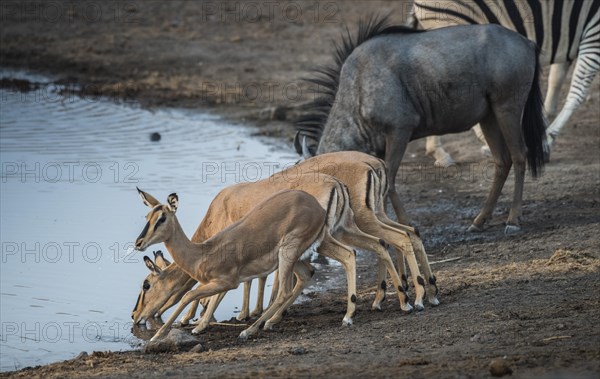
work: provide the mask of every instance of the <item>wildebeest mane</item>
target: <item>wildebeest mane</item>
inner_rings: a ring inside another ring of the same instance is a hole
[[[404,26],[389,24],[389,16],[382,16],[372,15],[358,22],[358,30],[354,39],[346,26],[346,33],[341,35],[341,42],[334,42],[333,63],[313,68],[313,76],[302,79],[317,86],[317,95],[315,99],[301,106],[301,115],[294,121],[297,132],[294,143],[296,151],[300,154],[302,153],[301,138],[305,137],[314,142],[319,142],[324,127],[338,91],[341,69],[346,60],[357,47],[369,40],[382,35],[424,32],[421,30],[417,30]]]

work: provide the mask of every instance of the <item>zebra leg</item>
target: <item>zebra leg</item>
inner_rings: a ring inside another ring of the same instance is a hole
[[[472,130],[473,130],[477,137],[484,145],[480,148],[481,154],[485,157],[490,157],[492,156],[491,151],[485,139],[485,137],[483,133],[479,124],[478,124],[474,126]]]
[[[431,136],[426,138],[426,154],[433,156],[435,160],[434,165],[437,167],[448,167],[456,164],[456,162],[444,149],[441,143],[441,138],[438,136]]]
[[[544,104],[547,118],[550,120],[554,119],[557,113],[560,91],[566,77],[567,72],[570,65],[569,62],[554,63],[550,66],[548,82],[548,88]]]
[[[557,117],[546,131],[549,148],[551,148],[555,139],[566,125],[574,112],[585,99],[588,93],[594,78],[600,69],[600,40],[590,38],[589,41],[582,40],[580,47],[580,51],[574,71],[568,96],[565,104]]]

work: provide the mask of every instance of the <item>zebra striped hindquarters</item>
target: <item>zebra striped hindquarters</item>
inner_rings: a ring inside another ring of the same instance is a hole
[[[443,1],[415,0],[409,23],[414,27],[433,29],[454,25],[475,24],[499,24],[520,34],[535,42],[540,50],[540,65],[545,66],[552,65],[548,81],[548,88],[544,105],[549,119],[553,121],[546,131],[549,147],[568,123],[572,115],[586,98],[594,78],[600,69],[600,0],[543,0],[505,1],[501,0],[453,1]],[[569,66],[572,61],[576,61],[568,95],[562,110],[558,113],[559,94]],[[428,144],[432,153],[441,147],[439,140],[428,139]],[[434,153],[440,156],[444,154],[443,149]]]

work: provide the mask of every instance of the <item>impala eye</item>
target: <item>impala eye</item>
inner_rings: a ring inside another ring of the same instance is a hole
[[[149,289],[150,289],[150,284],[146,279],[143,284],[143,290],[146,291]]]
[[[166,217],[167,216],[163,215],[158,219],[157,223],[156,221],[155,229],[160,225],[166,221]]]

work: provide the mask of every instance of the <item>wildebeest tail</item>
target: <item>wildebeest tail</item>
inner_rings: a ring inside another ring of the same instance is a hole
[[[544,162],[544,148],[546,133],[545,131],[546,125],[544,114],[543,100],[539,84],[539,74],[540,70],[538,53],[536,56],[536,63],[533,81],[526,102],[522,120],[522,128],[527,149],[527,160],[530,171],[533,177],[539,176],[543,170]]]

